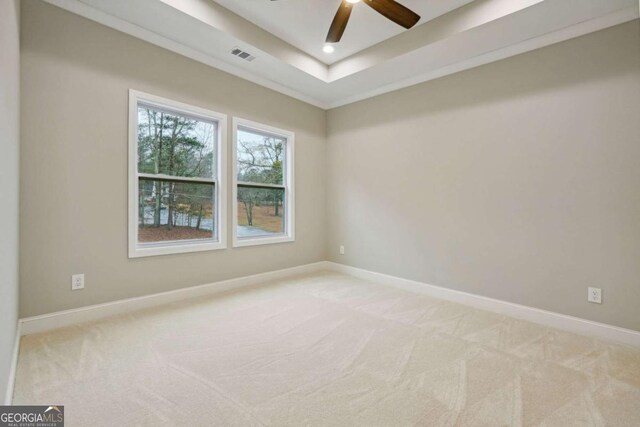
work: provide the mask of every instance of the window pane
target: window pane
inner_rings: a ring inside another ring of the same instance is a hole
[[[279,234],[284,234],[284,189],[266,189],[246,188],[238,187],[238,200],[237,237],[254,237],[267,236]]]
[[[138,173],[164,174],[174,176],[212,178],[215,174],[216,124],[158,110],[139,104],[138,111]]]
[[[260,183],[283,184],[283,164],[285,160],[285,149],[286,139],[279,137],[262,134],[245,129],[239,128],[237,132],[237,159],[238,181]]]
[[[180,183],[145,180],[139,180],[138,241],[142,243],[202,239],[214,239],[214,186],[206,184]]]

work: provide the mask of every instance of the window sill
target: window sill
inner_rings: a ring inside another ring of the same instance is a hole
[[[284,236],[270,237],[255,237],[239,238],[234,236],[233,247],[241,247],[262,245],[283,243],[294,242],[295,238],[293,236],[285,235]]]
[[[188,253],[226,249],[227,247],[226,243],[215,241],[209,242],[200,242],[202,243],[191,242],[182,244],[156,245],[141,246],[137,245],[134,247],[129,248],[129,258],[137,258],[153,256]]]

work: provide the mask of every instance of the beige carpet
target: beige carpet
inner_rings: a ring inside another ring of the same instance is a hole
[[[307,425],[364,426],[418,425],[431,426],[640,426],[640,350],[610,344],[411,293],[330,273],[295,278],[266,286],[202,300],[185,302],[79,326],[22,338],[14,404],[64,404],[68,426],[154,426]]]

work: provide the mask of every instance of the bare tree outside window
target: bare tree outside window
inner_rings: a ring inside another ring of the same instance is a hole
[[[285,233],[284,211],[285,195],[283,168],[285,160],[286,144],[286,138],[260,133],[249,129],[239,128],[237,132],[237,173],[238,187],[237,191],[238,199],[238,237],[264,236]]]
[[[215,238],[215,184],[216,146],[217,124],[172,113],[143,105],[138,105],[138,241],[142,243],[150,242],[210,239]]]

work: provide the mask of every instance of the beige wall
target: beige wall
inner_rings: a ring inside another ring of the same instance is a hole
[[[39,1],[25,1],[22,10],[22,120],[21,287],[20,316],[29,316],[200,284],[319,261],[325,258],[324,172],[326,116],[324,111],[135,39]],[[296,243],[129,260],[127,254],[127,90],[132,88],[228,114],[230,119],[234,115],[296,132]],[[79,291],[70,291],[70,275],[81,272],[86,274],[86,289]]]
[[[29,316],[189,286],[327,259],[420,281],[640,330],[640,153],[640,25],[638,21],[366,101],[325,112],[101,26],[36,0],[23,3],[22,157],[21,316]],[[127,260],[127,89],[139,90],[296,131],[296,243],[290,244]],[[604,305],[587,304],[586,287],[592,285],[604,289]],[[85,272],[86,290],[70,292],[70,274]],[[346,245],[346,256],[337,255],[339,244]]]
[[[18,222],[19,188],[18,184],[19,170],[19,68],[20,64],[19,53],[19,0],[0,1],[0,178],[0,202],[2,207],[0,211],[0,250],[0,399],[4,400],[4,393],[8,378],[13,352],[18,314]]]
[[[451,76],[330,111],[328,115],[328,213],[330,234],[327,243],[330,260],[433,284],[640,330],[640,21],[636,21]],[[587,285],[603,288],[603,305],[586,303]],[[338,255],[338,245],[346,245],[346,255]]]

